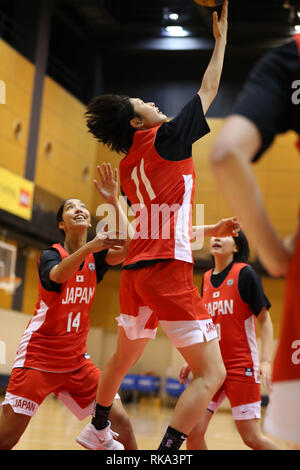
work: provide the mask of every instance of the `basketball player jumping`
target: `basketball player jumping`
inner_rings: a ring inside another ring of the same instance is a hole
[[[86,447],[97,449],[99,445],[112,440],[109,417],[113,399],[126,373],[139,358],[150,338],[154,338],[158,322],[191,368],[194,377],[177,403],[171,422],[158,449],[169,451],[179,449],[186,437],[198,422],[213,395],[221,386],[225,378],[225,370],[219,348],[216,329],[193,283],[193,259],[191,247],[191,211],[194,193],[194,169],[192,155],[192,144],[210,131],[204,116],[217,93],[222,72],[227,36],[227,22],[228,2],[225,1],[219,21],[216,11],[213,16],[213,27],[215,45],[211,60],[207,68],[199,91],[174,119],[168,122],[166,116],[152,103],[145,103],[142,99],[113,95],[98,96],[89,104],[87,112],[87,123],[90,131],[98,140],[117,152],[126,154],[120,164],[120,176],[121,188],[131,205],[139,208],[140,236],[132,239],[128,256],[124,263],[120,289],[120,310],[118,338],[116,351],[106,364],[100,377],[95,415],[91,423],[84,428],[77,440]],[[169,210],[168,215],[160,219],[160,224],[153,225],[153,210],[162,205]],[[171,236],[163,238],[163,230],[167,225]],[[120,448],[115,440],[110,448]]]

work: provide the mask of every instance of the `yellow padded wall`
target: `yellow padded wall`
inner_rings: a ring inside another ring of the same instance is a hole
[[[34,74],[34,66],[20,54],[2,40],[0,40],[0,80],[4,81],[6,90],[6,104],[0,104],[0,165],[22,176],[24,173],[28,134]],[[16,125],[19,125],[19,133],[15,132]]]
[[[97,142],[88,134],[84,118],[85,106],[50,78],[46,77],[45,81],[38,148],[38,154],[35,183],[50,193],[62,199],[70,197],[77,197],[82,199],[90,208],[94,190],[92,182],[94,176]]]

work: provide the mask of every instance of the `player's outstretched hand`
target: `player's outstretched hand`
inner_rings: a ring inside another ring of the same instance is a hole
[[[103,163],[102,166],[102,171],[99,165],[97,167],[100,182],[95,179],[94,182],[96,189],[100,195],[107,203],[114,204],[116,203],[118,195],[118,170],[116,167],[113,173],[110,162],[109,164]]]
[[[241,226],[237,218],[238,217],[232,217],[230,218],[222,219],[215,225],[214,232],[214,237],[225,237],[230,236],[237,237],[239,232],[241,228]]]
[[[228,1],[226,0],[225,1],[222,8],[222,12],[219,20],[218,17],[218,13],[214,10],[213,17],[213,33],[216,41],[217,40],[222,40],[227,41],[228,21]]]
[[[98,232],[94,238],[89,242],[90,248],[92,248],[92,252],[96,252],[100,251],[104,249],[121,249],[126,245],[127,241],[126,237],[121,233],[114,231],[107,231],[108,226],[106,225],[102,230]]]

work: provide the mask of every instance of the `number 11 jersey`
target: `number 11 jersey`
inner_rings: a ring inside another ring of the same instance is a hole
[[[159,126],[146,130],[135,132],[130,150],[120,163],[120,177],[121,189],[133,211],[135,216],[136,230],[134,237],[130,245],[129,253],[124,263],[124,267],[147,261],[173,259],[193,263],[191,243],[192,233],[192,215],[195,186],[195,174],[192,155],[192,144],[210,131],[204,116],[200,98],[197,94],[182,110],[176,118]]]

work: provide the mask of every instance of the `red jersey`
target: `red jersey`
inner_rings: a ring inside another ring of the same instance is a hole
[[[23,367],[52,372],[65,372],[79,369],[85,360],[86,342],[89,329],[89,313],[95,294],[97,282],[94,255],[90,254],[84,261],[82,269],[78,269],[70,279],[61,285],[60,292],[50,291],[43,288],[39,279],[39,294],[34,313],[21,339],[13,367]],[[59,243],[52,246],[57,249],[63,259],[70,255]]]
[[[192,226],[192,208],[195,184],[195,175],[192,157],[177,161],[166,160],[159,155],[155,148],[154,143],[158,127],[147,130],[135,132],[132,145],[128,153],[122,160],[120,164],[120,179],[121,187],[136,214],[136,233],[131,243],[129,252],[123,266],[143,260],[166,259],[175,259],[193,263],[191,244]]]
[[[213,270],[211,269],[204,274],[203,285],[203,300],[208,311],[211,316],[219,334],[219,343],[222,356],[228,377],[235,377],[236,379],[249,381],[251,376],[254,382],[259,382],[258,372],[259,366],[259,356],[256,338],[256,333],[255,316],[249,305],[243,301],[240,295],[238,287],[238,280],[241,269],[247,265],[243,263],[233,263],[232,267],[227,275],[225,279],[219,287],[215,288],[210,281]]]

